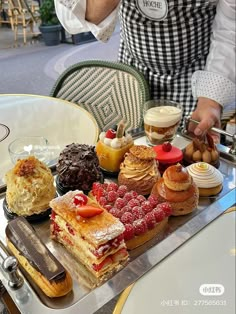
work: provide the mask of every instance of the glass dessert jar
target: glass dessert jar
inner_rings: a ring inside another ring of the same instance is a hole
[[[152,100],[145,103],[143,111],[144,125],[145,132],[147,139],[147,143],[150,145],[158,145],[166,141],[172,141],[176,135],[177,129],[181,120],[182,116],[182,108],[181,104],[172,101],[166,100]]]

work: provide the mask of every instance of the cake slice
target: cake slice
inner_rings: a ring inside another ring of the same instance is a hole
[[[112,273],[120,269],[128,259],[128,254],[123,236],[124,228],[123,224],[95,202],[78,190],[71,191],[60,197],[54,199],[49,203],[52,209],[51,220],[51,237],[64,245],[66,249],[70,252],[97,278],[99,283],[109,278]]]

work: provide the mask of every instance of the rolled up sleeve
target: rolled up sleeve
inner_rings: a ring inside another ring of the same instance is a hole
[[[103,42],[107,42],[111,36],[114,31],[118,17],[118,12],[119,6],[108,16],[98,25],[93,24],[85,20],[86,4],[86,0],[54,0],[55,4],[56,13],[62,25],[68,33],[73,34],[90,31],[97,39]]]
[[[236,9],[235,0],[218,0],[217,9],[212,31],[211,44],[204,71],[197,71],[193,74],[192,81],[192,88],[193,96],[197,98],[200,97],[206,97],[216,101],[223,106],[224,106],[235,101],[235,51],[236,53],[235,44],[235,21]]]

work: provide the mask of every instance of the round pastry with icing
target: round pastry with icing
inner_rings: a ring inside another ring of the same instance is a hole
[[[223,176],[220,171],[213,166],[207,163],[203,162],[199,162],[188,166],[187,169],[188,173],[190,174],[193,179],[199,190],[199,195],[202,196],[212,196],[216,195],[222,190],[223,184]]]

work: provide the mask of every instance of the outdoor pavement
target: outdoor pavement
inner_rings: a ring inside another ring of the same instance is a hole
[[[45,46],[41,36],[34,38],[28,36],[26,45],[23,44],[23,35],[19,38],[16,46],[14,42],[14,35],[11,29],[6,26],[0,26],[0,93],[22,93],[44,95],[49,95],[55,81],[62,72],[71,65],[81,61],[92,59],[97,59],[111,61],[117,61],[119,42],[119,25],[116,29],[110,40],[106,44],[96,41],[77,45],[73,44],[70,34],[66,34],[68,43],[62,43],[57,46]]]

